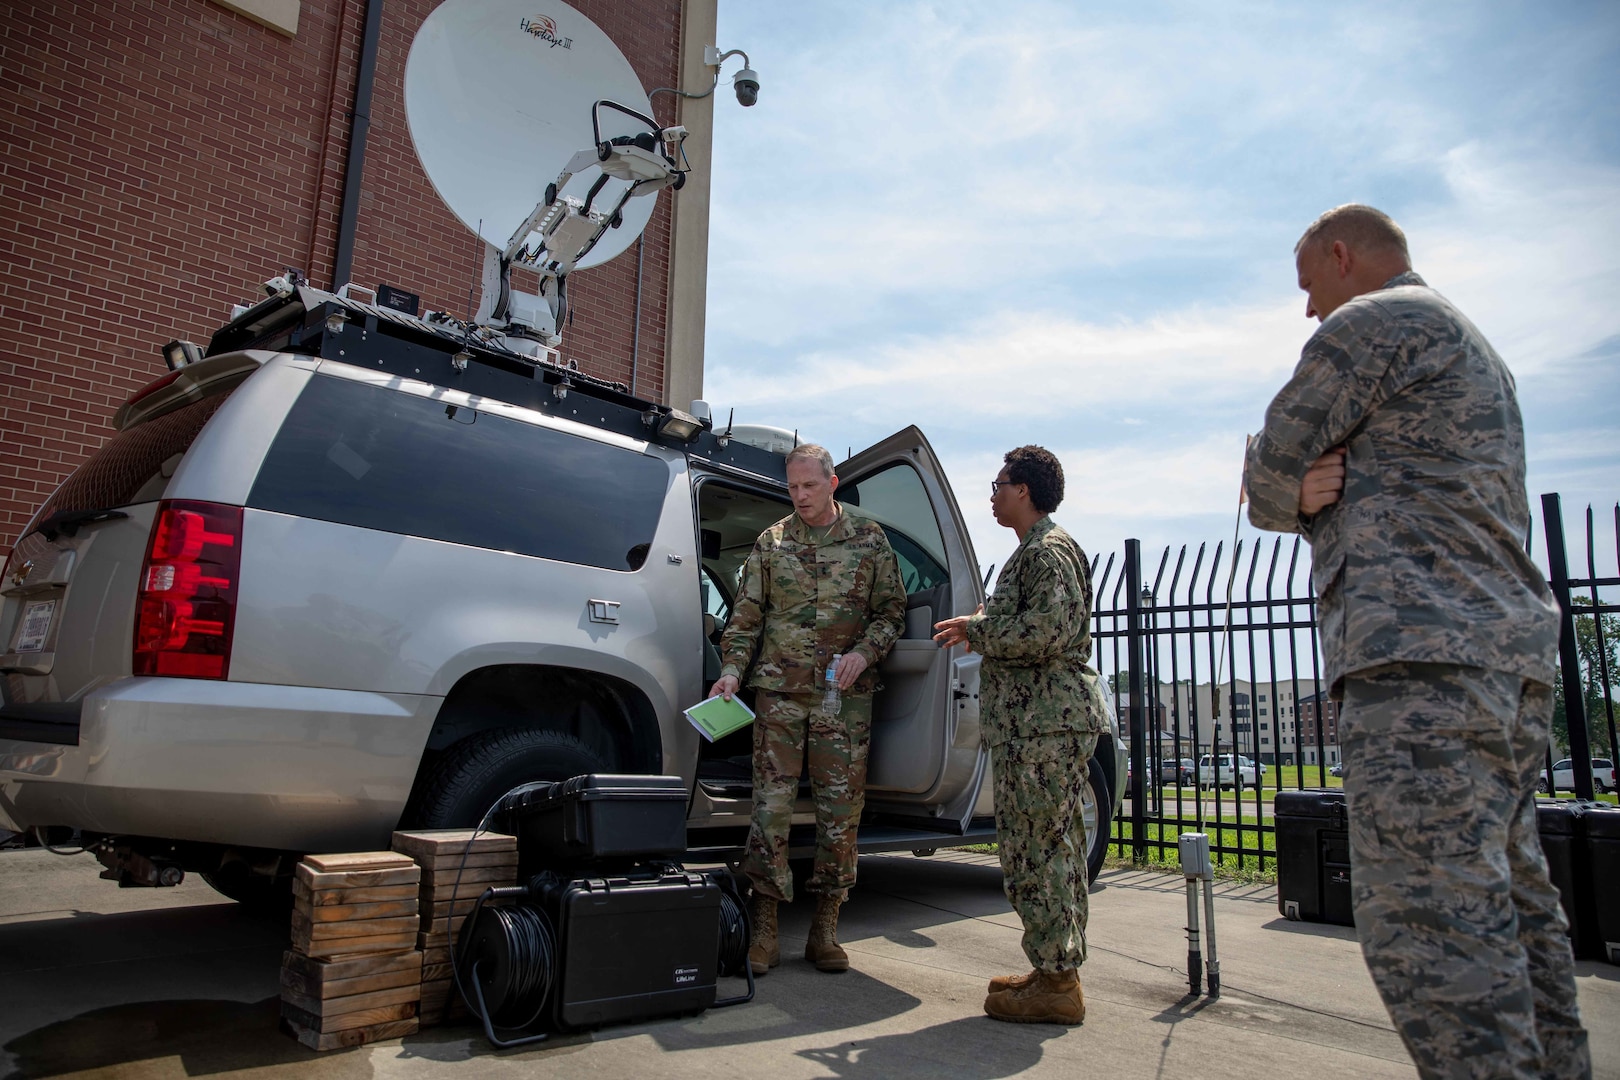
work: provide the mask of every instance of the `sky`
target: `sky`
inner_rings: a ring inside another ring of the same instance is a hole
[[[1153,563],[1164,546],[1233,538],[1244,444],[1314,328],[1297,285],[1291,249],[1306,224],[1332,205],[1366,201],[1388,212],[1406,229],[1416,269],[1481,327],[1516,374],[1526,426],[1531,500],[1560,491],[1571,531],[1590,502],[1599,512],[1598,558],[1614,572],[1613,508],[1620,491],[1620,12],[1615,3],[1226,4],[1041,2],[766,4],[720,0],[718,46],[745,49],[762,83],[757,107],[741,109],[725,86],[716,95],[705,390],[718,418],[791,427],[842,457],[913,423],[926,433],[963,508],[982,570],[1005,560],[1017,539],[989,516],[988,487],[1007,448],[1033,442],[1053,450],[1066,468],[1067,498],[1055,515],[1089,553],[1106,555],[1136,537]]]

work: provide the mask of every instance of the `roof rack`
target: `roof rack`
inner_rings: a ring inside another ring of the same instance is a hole
[[[503,334],[434,312],[425,318],[351,297],[348,286],[336,293],[316,289],[292,273],[266,281],[267,298],[241,311],[211,337],[205,356],[256,348],[310,355],[423,381],[684,450],[688,456],[719,469],[785,485],[785,456],[732,439],[729,431],[715,434],[710,417],[697,417],[632,394],[626,385],[586,374],[572,364],[553,359],[551,350],[519,351]],[[524,350],[534,343],[519,339]]]

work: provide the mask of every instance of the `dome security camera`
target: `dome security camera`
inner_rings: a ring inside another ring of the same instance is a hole
[[[737,99],[741,106],[750,107],[757,103],[759,88],[759,79],[756,71],[745,67],[734,76],[733,83]]]

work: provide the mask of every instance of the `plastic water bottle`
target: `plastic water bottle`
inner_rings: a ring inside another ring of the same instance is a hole
[[[825,716],[831,718],[836,717],[839,713],[841,705],[840,691],[837,680],[837,670],[842,654],[835,654],[826,670],[824,695],[821,704],[821,713]]]

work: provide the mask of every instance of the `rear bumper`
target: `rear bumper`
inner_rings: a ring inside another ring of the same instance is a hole
[[[88,694],[80,709],[77,745],[0,738],[0,827],[19,831],[36,826],[67,826],[95,832],[308,852],[385,848],[411,789],[426,740],[442,698],[261,684],[142,677],[121,680]]]

